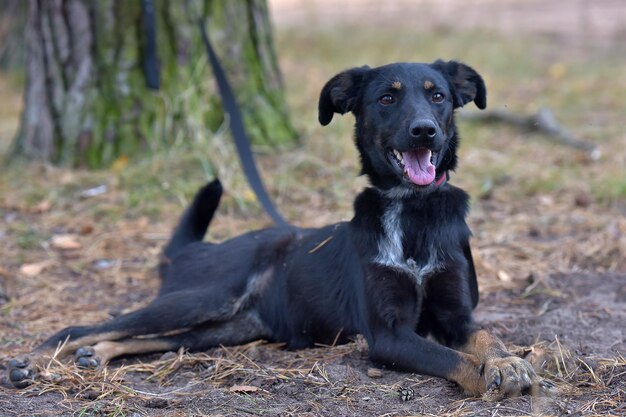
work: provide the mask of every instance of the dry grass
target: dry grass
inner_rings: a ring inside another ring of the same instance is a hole
[[[186,397],[197,396],[210,385],[236,396],[261,396],[271,403],[277,381],[284,385],[295,384],[301,389],[323,390],[319,398],[310,397],[314,414],[323,413],[328,390],[335,399],[349,401],[358,398],[385,398],[396,403],[400,387],[410,387],[415,391],[434,382],[431,378],[411,376],[391,384],[388,380],[370,379],[364,383],[350,376],[348,371],[342,379],[330,374],[328,365],[344,357],[364,357],[365,353],[359,342],[341,346],[292,352],[280,350],[279,346],[255,342],[239,347],[218,349],[208,353],[171,352],[147,363],[137,362],[91,371],[80,369],[70,363],[62,363],[54,359],[43,369],[40,381],[19,393],[24,396],[42,395],[46,393],[59,393],[66,403],[78,402],[104,404],[99,410],[107,415],[115,415],[116,411],[123,410],[127,413],[142,406],[150,408],[175,407]],[[562,346],[557,339],[551,343],[544,342],[528,347],[511,346],[512,351],[522,356],[540,352],[542,362],[533,364],[556,384],[558,394],[550,398],[535,398],[536,403],[533,415],[552,415],[542,413],[540,408],[549,406],[567,415],[619,415],[612,412],[624,411],[624,388],[614,389],[616,381],[626,379],[626,360],[621,356],[608,359],[587,357],[584,361]],[[471,399],[451,401],[443,412],[422,414],[457,417],[475,414],[480,403],[480,409],[507,411],[509,415],[526,415],[527,411],[502,404],[490,404]],[[265,414],[265,410],[243,405],[229,404],[227,408],[249,414]],[[152,390],[144,390],[136,386],[157,383],[149,385]],[[576,398],[585,396],[588,400],[572,403]]]

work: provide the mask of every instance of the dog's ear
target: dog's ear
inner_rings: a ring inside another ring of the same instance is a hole
[[[454,61],[446,62],[439,60],[432,64],[436,68],[446,76],[454,88],[454,108],[461,107],[473,100],[479,109],[486,109],[486,89],[485,84],[481,76],[472,68],[462,63]]]
[[[318,118],[320,123],[325,126],[330,123],[335,112],[342,114],[354,110],[356,100],[362,86],[365,74],[371,69],[367,66],[347,70],[338,74],[328,81],[321,91],[318,107]]]

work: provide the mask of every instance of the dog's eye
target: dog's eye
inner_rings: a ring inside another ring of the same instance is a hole
[[[379,98],[379,103],[386,106],[386,105],[390,105],[394,103],[395,103],[395,98],[392,96],[388,94],[386,94]]]
[[[437,92],[432,95],[432,101],[435,103],[440,103],[444,101],[445,97],[442,93]]]

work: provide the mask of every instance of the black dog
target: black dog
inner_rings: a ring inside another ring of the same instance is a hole
[[[34,378],[35,365],[64,342],[60,355],[76,352],[78,364],[95,367],[119,355],[179,349],[201,350],[220,345],[235,345],[258,339],[283,342],[291,349],[348,341],[355,334],[365,335],[373,362],[402,370],[441,377],[454,381],[471,394],[516,395],[544,385],[529,363],[508,353],[501,341],[474,326],[471,313],[478,301],[478,290],[469,242],[471,232],[465,222],[469,199],[465,192],[447,183],[448,172],[456,168],[458,139],[454,119],[454,110],[472,101],[482,110],[486,105],[486,89],[481,76],[462,63],[437,61],[431,64],[401,63],[374,68],[355,68],[336,75],[322,89],[319,104],[319,122],[326,126],[336,113],[352,112],[356,118],[356,145],[361,157],[362,171],[372,183],[354,201],[354,219],[319,229],[276,227],[248,233],[219,244],[201,243],[221,196],[221,186],[217,180],[201,189],[184,215],[165,251],[161,266],[162,286],[157,298],[146,307],[99,325],[65,328],[29,354],[10,363],[10,380],[18,387],[26,385]]]

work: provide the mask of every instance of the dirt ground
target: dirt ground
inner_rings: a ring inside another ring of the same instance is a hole
[[[15,390],[7,380],[5,361],[34,347],[52,333],[67,325],[96,323],[146,304],[158,289],[155,268],[159,253],[185,199],[172,191],[177,184],[159,182],[157,201],[150,205],[141,184],[155,180],[117,172],[88,173],[36,165],[1,172],[0,185],[0,416],[247,416],[251,415],[310,416],[626,416],[626,203],[622,171],[626,163],[626,141],[618,80],[606,90],[606,79],[620,80],[612,68],[578,79],[578,63],[586,59],[585,48],[593,48],[593,59],[620,45],[626,9],[620,0],[575,1],[575,7],[561,8],[562,2],[480,0],[471,10],[463,0],[389,2],[379,10],[380,0],[346,1],[343,8],[329,7],[330,1],[274,0],[274,21],[281,26],[351,24],[373,18],[376,25],[400,15],[405,25],[421,6],[424,20],[437,33],[446,34],[455,26],[453,15],[462,29],[485,27],[484,15],[489,15],[488,23],[503,31],[544,32],[567,40],[537,56],[528,48],[530,59],[553,59],[558,65],[547,66],[546,80],[501,81],[497,70],[491,71],[495,94],[513,90],[518,102],[532,102],[540,93],[551,94],[550,83],[557,79],[563,86],[553,90],[554,98],[570,94],[573,114],[561,113],[575,130],[595,138],[604,152],[600,161],[497,126],[488,133],[466,124],[459,172],[451,181],[471,192],[473,201],[469,222],[474,233],[473,248],[482,296],[476,312],[477,321],[501,337],[513,352],[530,360],[540,374],[556,383],[557,393],[551,398],[525,397],[492,402],[465,396],[452,382],[384,369],[379,376],[369,368],[366,346],[360,339],[347,345],[290,352],[261,342],[234,348],[222,348],[200,353],[176,352],[121,359],[98,371],[79,370],[70,362],[50,361],[39,382],[24,390]],[[321,136],[306,126],[307,143],[276,157],[260,155],[260,161],[273,180],[272,186],[287,217],[304,226],[318,226],[351,215],[351,195],[364,185],[352,176],[356,164],[351,142],[339,143],[337,136],[348,137],[350,128]],[[319,59],[328,60],[305,35],[290,49],[283,38],[282,68],[285,72],[306,74],[301,78],[286,77],[287,84],[303,84],[303,90],[318,88]],[[215,241],[267,223],[258,212],[242,210],[229,194],[209,233]],[[0,106],[0,150],[6,149],[5,133],[17,127],[17,116],[7,117],[18,105],[4,99]],[[296,93],[309,109],[318,91]],[[181,180],[187,187],[199,177],[185,170]],[[413,398],[402,402],[399,390],[413,389]],[[157,158],[148,171],[167,172]],[[566,86],[568,76],[578,82],[579,93]],[[488,182],[479,176],[496,165]],[[6,83],[0,82],[0,94],[8,98]],[[582,56],[581,61],[567,61],[569,54]],[[575,104],[585,101],[592,103],[581,110]],[[306,116],[294,113],[296,122]]]
[[[492,403],[464,396],[454,385],[443,380],[384,370],[381,377],[369,377],[366,348],[358,343],[336,347],[327,347],[297,352],[286,352],[275,346],[255,344],[229,349],[217,349],[201,354],[192,355],[181,352],[116,362],[105,372],[87,374],[84,379],[74,374],[75,369],[50,370],[49,381],[19,394],[9,387],[4,376],[0,404],[3,416],[101,415],[150,416],[241,415],[322,415],[330,416],[401,415],[507,416],[530,415],[626,415],[626,366],[623,330],[626,317],[626,274],[573,274],[555,277],[531,284],[526,288],[491,293],[483,297],[478,312],[478,319],[512,346],[532,346],[517,349],[517,353],[531,357],[547,376],[557,383],[560,394],[554,398],[525,397]],[[413,390],[415,398],[402,402],[398,391],[406,386]],[[93,288],[78,288],[74,290],[94,292]]]

